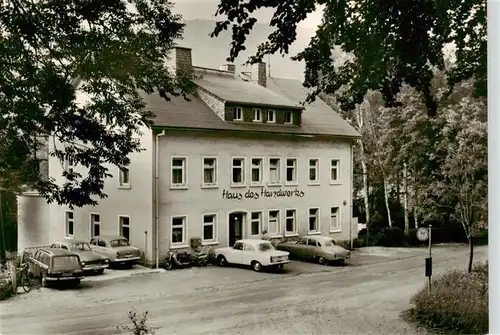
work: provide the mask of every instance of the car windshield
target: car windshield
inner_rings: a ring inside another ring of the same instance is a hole
[[[90,251],[91,249],[88,243],[76,243],[72,245],[72,249],[75,249],[81,251]]]
[[[53,258],[53,267],[54,271],[64,271],[79,270],[80,266],[78,257],[74,256],[56,256],[54,257]]]
[[[264,252],[272,250],[274,250],[274,248],[271,243],[267,242],[264,242],[259,244],[259,251]]]
[[[110,241],[111,248],[112,247],[128,246],[130,245],[128,241],[129,240],[123,239],[118,239]]]
[[[326,247],[335,246],[335,244],[334,240],[330,239],[325,239],[321,244]]]

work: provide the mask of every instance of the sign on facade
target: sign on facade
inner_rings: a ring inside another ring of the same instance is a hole
[[[260,191],[256,191],[248,190],[245,192],[231,192],[224,189],[222,193],[222,198],[226,200],[237,200],[248,199],[271,198],[278,198],[285,197],[289,198],[296,197],[302,197],[305,195],[304,191],[300,190],[296,188],[292,190],[280,189],[277,190],[275,189],[270,190],[265,188],[261,188]]]

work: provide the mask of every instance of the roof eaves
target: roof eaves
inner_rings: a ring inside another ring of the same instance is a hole
[[[307,109],[303,106],[284,105],[276,104],[265,104],[257,102],[253,102],[232,100],[227,100],[226,103],[247,105],[250,104],[257,106],[266,107],[278,108],[287,109],[304,110]]]

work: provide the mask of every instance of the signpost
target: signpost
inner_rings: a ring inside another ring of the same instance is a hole
[[[428,246],[429,253],[429,257],[425,259],[425,275],[428,279],[428,293],[432,292],[431,291],[431,287],[432,265],[432,261],[431,240],[431,233],[432,225],[428,225],[430,226],[427,228],[419,228],[417,231],[417,238],[422,242],[427,240],[429,241]]]

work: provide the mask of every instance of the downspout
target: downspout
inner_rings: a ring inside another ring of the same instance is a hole
[[[156,238],[155,245],[155,250],[156,256],[155,254],[156,267],[158,270],[159,266],[159,141],[161,136],[165,136],[165,129],[162,132],[156,135],[155,158],[155,240]]]
[[[353,152],[353,143],[351,143],[350,150],[351,148],[350,161],[350,217],[349,221],[350,225],[349,231],[350,239],[350,248],[352,251],[353,247],[352,228],[353,204],[353,166],[354,168],[353,159],[354,161]]]

